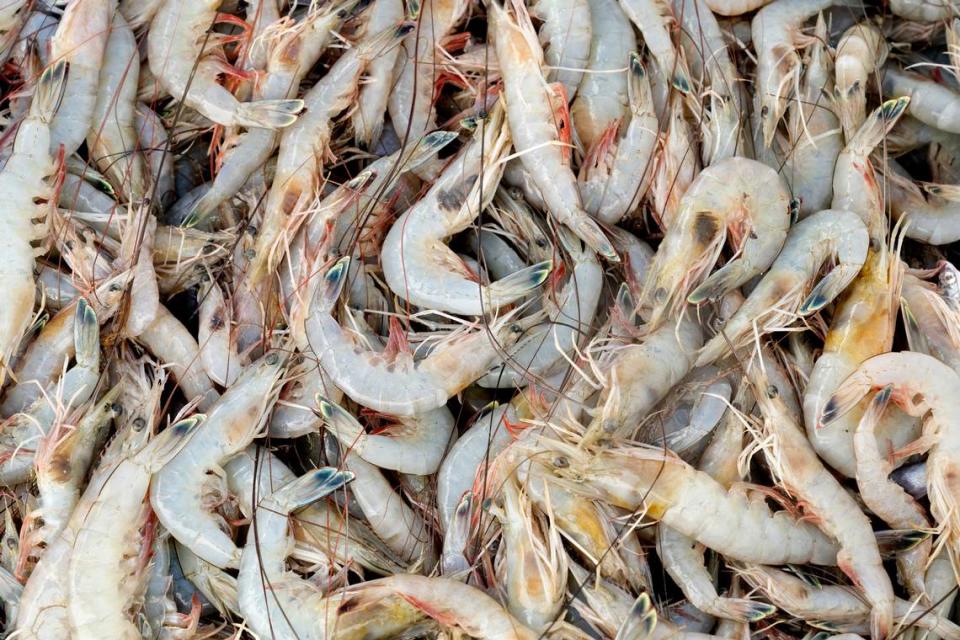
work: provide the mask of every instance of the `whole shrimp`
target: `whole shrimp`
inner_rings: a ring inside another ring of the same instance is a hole
[[[817,519],[819,528],[836,540],[840,547],[837,557],[838,567],[855,582],[871,605],[871,633],[873,638],[886,638],[891,631],[893,623],[894,595],[890,580],[884,568],[870,521],[855,501],[821,462],[801,426],[792,419],[776,388],[770,385],[761,361],[747,371],[762,417],[762,433],[770,444],[763,449],[769,466],[781,485],[800,501]]]
[[[588,0],[591,25],[591,41],[589,57],[584,67],[587,71],[580,82],[576,96],[570,107],[570,113],[577,136],[586,150],[591,150],[615,128],[619,131],[621,118],[625,115],[628,104],[628,87],[620,70],[628,64],[629,58],[637,49],[637,40],[630,22],[617,0]]]
[[[384,355],[362,350],[340,326],[333,314],[348,273],[349,258],[343,258],[335,263],[323,276],[306,322],[306,329],[311,348],[334,383],[350,398],[367,407],[395,415],[408,416],[444,405],[448,399],[485,373],[498,359],[502,350],[509,349],[519,339],[522,329],[507,316],[494,322],[487,331],[474,331],[452,336],[423,359],[415,362],[410,352],[399,352],[392,362]]]
[[[671,4],[668,0],[619,0],[623,10],[640,31],[648,48],[655,59],[664,78],[669,79],[670,85],[682,93],[689,93],[693,88],[686,62],[681,50],[674,46],[670,33],[674,27],[676,20],[673,15]]]
[[[498,59],[503,77],[507,116],[514,145],[525,169],[529,172],[552,217],[569,228],[595,251],[610,260],[618,260],[615,250],[598,225],[583,208],[575,177],[569,162],[569,149],[563,149],[564,140],[569,140],[569,118],[557,120],[556,113],[566,111],[565,101],[558,100],[557,95],[545,81],[542,70],[543,54],[526,10],[521,2],[512,1],[513,17],[495,0],[488,5],[488,17]]]
[[[498,103],[479,127],[473,140],[444,170],[424,197],[400,216],[390,229],[383,243],[381,261],[385,279],[392,292],[417,306],[471,316],[481,316],[517,300],[546,280],[554,266],[548,259],[486,285],[477,282],[446,243],[447,239],[467,228],[494,196],[503,165],[500,161],[509,148],[509,133],[505,124],[503,107]]]
[[[743,304],[716,335],[707,342],[697,356],[695,367],[709,364],[728,352],[728,343],[738,347],[752,340],[755,323],[762,334],[779,327],[797,315],[806,316],[822,308],[839,295],[856,276],[865,261],[869,242],[866,228],[857,215],[847,211],[830,209],[815,214],[801,221],[790,230],[782,251],[770,269]],[[831,256],[836,259],[836,266],[810,290],[809,286],[822,266]]]
[[[550,70],[547,74],[547,81],[561,83],[565,88],[568,100],[573,100],[581,83],[590,58],[592,37],[592,14],[590,0],[536,0],[530,8],[531,12],[543,22],[539,32],[539,38],[543,46],[545,63]]]
[[[655,325],[678,312],[688,301],[695,304],[719,298],[761,273],[774,261],[783,245],[790,222],[791,200],[782,178],[771,168],[747,158],[730,158],[709,166],[699,174],[682,199],[677,217],[672,221],[654,259],[641,302],[652,307],[649,322]],[[740,245],[735,258],[704,279],[718,258],[729,233]]]
[[[13,152],[0,172],[0,189],[5,195],[0,210],[0,252],[5,257],[0,263],[0,286],[10,300],[0,312],[0,385],[6,380],[10,362],[31,322],[36,285],[33,273],[36,256],[44,252],[42,246],[46,239],[49,209],[54,206],[54,186],[51,179],[57,171],[57,164],[51,154],[51,122],[57,109],[67,64],[60,62],[48,68],[41,76],[28,114],[17,131],[13,146]]]
[[[879,78],[879,73],[885,63],[889,47],[881,31],[873,24],[865,21],[850,27],[843,35],[837,45],[835,65],[836,83],[836,92],[840,118],[846,140],[849,141],[860,128],[866,117],[866,89],[872,78]]]
[[[187,443],[202,420],[202,416],[194,416],[170,426],[137,453],[121,461],[112,471],[109,478],[100,486],[97,498],[80,507],[67,575],[69,595],[67,609],[72,639],[90,639],[107,637],[128,640],[141,638],[140,632],[129,613],[136,595],[138,567],[136,561],[140,546],[139,533],[150,510],[145,500],[150,484],[151,474],[159,469]]]
[[[210,510],[210,496],[222,496],[224,479],[216,475],[223,461],[245,449],[264,426],[279,389],[279,380],[285,369],[285,360],[279,352],[271,352],[247,367],[241,376],[210,409],[208,417],[197,436],[187,446],[155,473],[151,485],[150,500],[159,520],[175,539],[203,559],[220,568],[237,568],[240,560],[240,551],[223,529],[222,519]]]
[[[281,99],[242,102],[216,81],[217,77],[224,69],[224,61],[214,53],[216,38],[206,34],[213,23],[222,0],[206,0],[202,2],[191,2],[187,0],[176,0],[162,3],[151,23],[147,36],[147,55],[150,71],[169,94],[219,125],[279,129],[293,124],[305,103],[298,99]],[[211,50],[205,50],[210,39]]]
[[[916,119],[940,130],[952,133],[960,133],[960,94],[946,86],[919,74],[900,70],[889,64],[883,70],[882,88],[884,93],[892,97],[910,97],[908,112]]]

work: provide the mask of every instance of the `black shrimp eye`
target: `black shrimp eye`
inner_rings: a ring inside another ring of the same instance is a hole
[[[517,324],[512,324],[510,327],[510,331],[517,334],[522,333],[522,328]]]
[[[279,361],[279,357],[277,353],[271,353],[267,355],[265,360],[268,365],[275,365]]]
[[[554,458],[553,462],[553,466],[557,468],[563,469],[564,468],[568,468],[570,463],[567,457],[561,455]]]
[[[769,385],[766,390],[767,397],[771,399],[775,398],[779,396],[779,391],[775,385]]]
[[[538,238],[535,242],[538,247],[541,248],[546,248],[547,244],[546,240],[542,238]]]
[[[108,289],[112,292],[116,292],[121,290],[122,288],[120,284],[117,283],[113,283]]]
[[[764,105],[761,109],[761,117],[766,117],[769,113],[769,107]]]
[[[132,424],[134,430],[138,432],[142,431],[148,425],[145,419],[141,417],[137,417]]]

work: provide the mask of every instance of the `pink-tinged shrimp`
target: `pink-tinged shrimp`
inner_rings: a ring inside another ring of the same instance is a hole
[[[567,226],[591,248],[609,260],[618,261],[616,252],[602,230],[583,208],[581,198],[569,160],[569,149],[565,147],[570,139],[569,118],[562,115],[567,109],[551,86],[546,83],[542,70],[543,54],[526,10],[520,1],[512,1],[513,16],[495,0],[488,5],[488,18],[503,79],[508,121],[514,145],[525,169],[529,172],[551,215],[559,222]]]

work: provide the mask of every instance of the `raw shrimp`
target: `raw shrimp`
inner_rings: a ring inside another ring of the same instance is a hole
[[[158,470],[187,443],[202,420],[202,416],[194,416],[171,426],[155,438],[142,450],[120,462],[100,488],[98,497],[80,510],[67,575],[69,594],[67,609],[72,639],[98,639],[106,637],[127,640],[140,639],[141,635],[129,613],[136,597],[138,568],[136,560],[141,542],[137,537],[150,509],[145,502],[152,473]]]
[[[631,52],[627,80],[627,88],[629,104],[629,120],[618,128],[610,127],[591,149],[582,164],[578,179],[585,210],[607,224],[615,224],[638,207],[650,184],[652,161],[658,137],[659,125],[653,105],[650,84],[639,56]]]
[[[840,547],[837,557],[837,565],[860,589],[871,606],[871,634],[873,638],[886,638],[892,632],[894,600],[892,584],[884,568],[870,521],[846,490],[821,462],[801,426],[792,419],[776,388],[770,385],[761,361],[753,366],[747,373],[754,390],[754,395],[762,414],[762,434],[766,441],[763,448],[768,465],[780,484],[804,506],[804,510],[816,517],[819,528],[836,540]]]
[[[840,118],[846,140],[849,142],[860,128],[866,117],[866,89],[872,78],[879,78],[879,73],[885,63],[889,48],[881,31],[874,25],[869,22],[861,22],[848,29],[841,38],[837,46],[835,64],[837,100]]]
[[[595,221],[584,211],[564,140],[569,140],[569,116],[560,115],[568,110],[556,93],[545,81],[542,71],[542,51],[523,3],[512,0],[513,17],[495,0],[490,0],[487,13],[503,78],[507,116],[514,145],[525,169],[529,172],[552,217],[569,228],[591,248],[609,260],[617,261],[618,257],[612,245]]]
[[[770,3],[773,0],[705,0],[704,4],[713,12],[722,16],[737,16],[754,11]]]
[[[649,321],[655,326],[680,311],[688,301],[695,304],[719,298],[766,270],[778,255],[786,237],[790,222],[791,201],[782,179],[774,170],[758,162],[744,158],[730,158],[709,166],[701,172],[683,197],[677,217],[672,221],[654,259],[641,304],[653,307]],[[741,244],[734,259],[726,263],[721,269],[705,278],[719,257],[728,234]]]
[[[960,133],[960,95],[948,87],[916,73],[900,70],[888,64],[883,72],[882,88],[885,95],[893,97],[910,97],[908,112],[916,119],[940,130],[952,133]]]
[[[952,186],[928,185],[922,191],[893,160],[888,160],[890,170],[884,175],[891,210],[895,219],[903,221],[905,237],[933,245],[945,245],[960,239],[960,202],[952,192]]]
[[[147,55],[150,71],[169,94],[219,125],[253,127],[276,129],[291,126],[304,106],[304,101],[297,99],[283,99],[242,102],[216,81],[217,77],[224,69],[224,61],[215,53],[217,38],[206,33],[213,23],[222,0],[206,0],[200,3],[187,0],[173,0],[162,3],[151,23],[147,36]]]
[[[349,259],[343,258],[333,265],[323,277],[306,322],[306,330],[312,350],[337,387],[353,400],[369,408],[395,415],[408,416],[444,405],[448,399],[485,373],[498,359],[502,350],[507,350],[519,339],[522,329],[507,317],[499,319],[485,330],[455,334],[439,345],[424,359],[414,362],[412,354],[405,352],[398,353],[392,362],[386,356],[373,352],[364,352],[340,326],[333,314],[347,275]]]
[[[653,214],[655,219],[662,228],[669,228],[676,217],[682,198],[700,172],[700,155],[693,129],[686,119],[683,101],[688,98],[679,94],[670,94],[668,89],[669,98],[659,116],[666,129],[665,138],[658,156],[651,188],[653,199]],[[657,91],[656,75],[652,74],[655,96]],[[661,76],[659,84],[664,84]]]
[[[229,309],[217,282],[211,281],[200,297],[198,340],[200,362],[209,378],[221,386],[231,386],[239,375],[243,367],[235,342],[230,320]]]
[[[554,266],[548,259],[486,285],[478,283],[451,249],[445,244],[448,238],[468,228],[493,197],[501,175],[501,159],[509,148],[509,133],[504,122],[504,110],[498,103],[478,128],[476,137],[446,168],[424,197],[400,216],[390,229],[383,243],[381,261],[385,279],[392,292],[417,306],[471,316],[481,316],[517,300],[546,280]]]
[[[857,215],[848,211],[828,209],[813,215],[801,221],[790,230],[782,251],[770,269],[736,313],[725,324],[719,334],[710,339],[699,353],[694,366],[700,367],[711,363],[728,352],[730,343],[736,348],[752,341],[755,326],[763,334],[781,327],[798,314],[804,316],[816,312],[837,297],[856,276],[865,261],[869,242],[866,228]],[[809,286],[823,264],[832,256],[836,259],[837,265],[808,292]]]
[[[240,553],[229,536],[221,530],[226,526],[220,517],[211,511],[211,495],[214,501],[223,493],[224,478],[219,466],[228,458],[244,450],[264,426],[279,389],[279,381],[285,369],[285,360],[279,352],[272,352],[246,368],[241,376],[209,410],[209,415],[200,431],[183,450],[155,473],[151,486],[150,500],[159,520],[177,541],[205,560],[220,568],[235,568],[239,566]]]
[[[368,64],[364,80],[361,84],[357,98],[356,108],[351,117],[356,139],[360,144],[369,149],[379,140],[390,96],[397,61],[403,47],[393,47],[383,52]],[[401,22],[404,17],[404,6],[402,0],[377,0],[366,12],[366,28],[369,33],[378,33]]]
[[[642,34],[646,45],[657,62],[663,77],[668,78],[672,87],[683,93],[689,93],[693,88],[684,56],[674,45],[670,34],[675,28],[675,21],[669,0],[620,0],[621,7]]]
[[[570,107],[570,113],[576,134],[586,150],[590,150],[613,128],[619,128],[621,118],[626,114],[629,99],[627,82],[621,70],[629,65],[630,56],[637,51],[637,40],[629,20],[617,0],[588,0],[591,25],[591,46],[588,60],[584,67],[586,72],[580,82],[576,97]]]
[[[10,362],[31,322],[36,286],[33,273],[36,256],[44,252],[48,225],[48,210],[54,206],[54,186],[50,180],[56,172],[57,164],[49,151],[51,134],[51,121],[57,108],[67,65],[61,62],[47,69],[38,81],[37,89],[28,114],[17,131],[11,155],[0,173],[0,189],[5,195],[0,213],[0,252],[5,257],[0,263],[0,286],[9,300],[0,312],[0,386],[6,380]]]
[[[940,22],[955,16],[957,12],[956,4],[950,0],[891,0],[890,9],[893,14],[908,20],[923,22]]]
[[[547,80],[551,82],[560,82],[564,87],[569,100],[573,100],[582,81],[584,70],[588,68],[591,50],[592,22],[591,5],[589,0],[536,0],[530,7],[531,13],[543,22],[539,34],[539,39],[543,46],[545,63],[548,69]]]
[[[798,88],[801,61],[796,49],[799,31],[805,21],[830,7],[834,0],[776,0],[760,10],[751,21],[752,38],[758,61],[755,91],[756,109],[760,115],[763,146],[770,148],[779,122],[785,111],[789,99],[793,97],[793,89]]]
[[[353,416],[337,405],[319,397],[319,412],[323,418],[327,429],[340,441],[341,445],[368,462],[385,469],[393,469],[402,473],[426,476],[436,473],[450,442],[454,426],[454,417],[447,408],[443,407],[406,418],[399,418],[399,423],[390,427],[388,433],[367,434],[362,426]]]

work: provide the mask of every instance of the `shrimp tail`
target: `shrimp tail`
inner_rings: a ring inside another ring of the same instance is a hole
[[[635,600],[627,617],[620,625],[615,640],[632,640],[640,638],[648,638],[653,633],[658,621],[656,609],[652,605],[648,594],[644,592]]]
[[[704,280],[688,297],[687,302],[691,304],[697,304],[718,299],[728,292],[742,285],[745,279],[744,267],[745,263],[739,260],[734,260],[719,269]]]
[[[629,103],[633,109],[640,109],[644,105],[650,104],[652,99],[649,81],[645,81],[646,75],[646,70],[642,62],[640,55],[636,52],[632,52],[630,56],[629,72],[627,79],[627,90]]]
[[[270,498],[281,510],[288,513],[306,506],[320,499],[352,481],[355,475],[351,472],[338,470],[332,467],[323,467],[295,479],[272,494]]]
[[[340,406],[329,401],[317,393],[316,402],[318,407],[317,414],[323,419],[326,426],[340,442],[349,447],[354,446],[359,438],[364,434],[363,426],[348,412]]]
[[[202,414],[194,414],[193,416],[175,423],[156,436],[137,456],[144,458],[147,466],[151,473],[156,472],[172,459],[188,442],[206,416]]]
[[[620,261],[615,249],[598,224],[585,211],[580,210],[579,214],[562,221],[567,227],[593,250],[611,262],[616,262]]]
[[[853,137],[848,144],[848,148],[859,149],[868,152],[876,147],[893,127],[905,111],[910,101],[908,95],[899,98],[886,101],[871,114]]]
[[[404,21],[393,27],[390,27],[379,32],[359,44],[357,53],[359,57],[363,59],[376,57],[383,54],[397,44],[416,27],[416,22]]]
[[[38,118],[43,122],[50,123],[53,119],[58,109],[67,71],[67,64],[63,59],[54,63],[45,70],[39,79],[30,110],[31,115]]]
[[[515,272],[506,277],[496,281],[490,284],[488,290],[496,299],[501,300],[507,299],[514,300],[520,297],[526,292],[538,287],[546,281],[553,269],[553,260],[546,260]]]
[[[425,163],[434,158],[435,154],[446,146],[451,142],[458,137],[458,133],[453,131],[439,130],[430,133],[421,138],[414,149],[409,158],[404,165],[404,170],[409,171],[415,169]]]
[[[237,124],[248,127],[272,129],[284,128],[294,123],[305,105],[302,99],[283,99],[281,100],[265,100],[253,102],[241,103],[237,109]]]
[[[851,265],[840,264],[831,270],[813,289],[798,309],[799,315],[804,316],[817,312],[836,298],[857,274],[858,269]]]
[[[84,298],[80,298],[77,305],[74,326],[74,340],[77,364],[82,367],[89,368],[94,368],[98,362],[100,345],[99,338],[99,324],[96,314],[93,309]]]
[[[846,414],[858,404],[868,390],[858,380],[848,379],[839,386],[823,407],[818,423],[818,428],[830,424]]]
[[[321,286],[318,288],[314,305],[315,309],[323,313],[330,313],[335,306],[345,283],[349,270],[350,256],[345,256],[337,261],[328,271],[324,276]]]
[[[732,619],[748,622],[755,622],[770,616],[776,612],[776,607],[770,604],[747,599],[735,598],[723,598],[723,604],[724,608]]]

